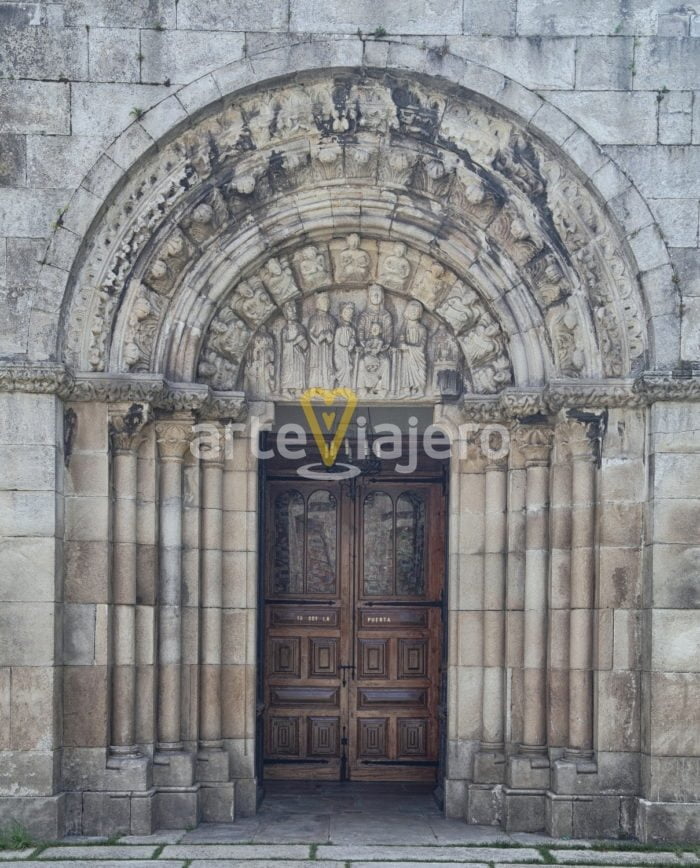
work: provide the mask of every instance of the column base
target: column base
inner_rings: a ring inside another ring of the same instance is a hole
[[[521,752],[510,757],[508,763],[508,784],[510,789],[537,790],[548,790],[550,785],[550,762],[546,753],[538,752],[525,752]]]
[[[104,790],[113,791],[149,791],[152,787],[152,765],[150,759],[142,754],[134,755],[120,755],[108,754],[104,778],[105,782]]]
[[[474,782],[486,784],[501,784],[505,782],[506,776],[506,760],[504,752],[502,748],[496,749],[491,749],[483,747],[474,757]]]
[[[200,782],[228,782],[230,777],[230,759],[228,753],[221,747],[206,747],[199,750],[196,759],[196,780]]]
[[[193,754],[185,751],[173,752],[168,751],[164,752],[159,752],[154,755],[153,764],[153,776],[154,786],[159,789],[163,787],[191,787],[195,780],[195,758]]]
[[[468,794],[466,820],[469,824],[500,826],[503,824],[504,806],[504,790],[502,785],[498,784],[494,785],[471,783],[468,786]]]
[[[592,792],[601,788],[598,778],[598,764],[591,755],[577,757],[565,754],[564,758],[555,760],[552,766],[552,791],[557,794],[592,794]]]

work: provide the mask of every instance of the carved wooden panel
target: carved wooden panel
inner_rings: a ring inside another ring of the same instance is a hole
[[[280,637],[270,639],[270,673],[276,676],[300,678],[300,642],[298,637]]]
[[[335,677],[338,675],[337,640],[333,638],[310,638],[309,643],[310,648],[309,655],[309,676],[314,678],[321,677]]]
[[[424,609],[398,609],[380,608],[374,607],[361,610],[361,627],[368,629],[381,630],[388,629],[399,629],[409,627],[426,627],[428,623],[428,612]]]
[[[299,756],[299,719],[296,717],[271,717],[269,721],[269,751],[272,755],[285,756]]]
[[[358,708],[370,708],[380,706],[385,707],[389,706],[396,707],[427,707],[427,691],[420,689],[407,689],[381,688],[371,689],[363,688],[358,691]]]
[[[363,718],[358,720],[358,754],[362,757],[385,757],[387,754],[387,738],[388,718],[379,718],[365,719]]]
[[[339,733],[339,717],[308,717],[308,753],[312,756],[338,756],[340,744]]]
[[[397,748],[398,755],[402,757],[424,757],[427,752],[427,741],[428,721],[425,719],[415,719],[401,718],[398,721]]]
[[[427,640],[423,639],[399,639],[398,644],[398,678],[424,678],[427,674]]]
[[[339,612],[335,610],[321,609],[317,607],[275,606],[270,608],[270,626],[305,626],[314,627],[318,626],[337,627],[339,622]]]
[[[285,687],[275,686],[271,691],[271,699],[274,705],[293,706],[313,705],[338,706],[338,690],[334,688],[326,688],[306,686],[302,687]]]
[[[361,678],[384,678],[388,677],[388,640],[384,639],[360,639],[358,643],[359,647],[359,673]]]

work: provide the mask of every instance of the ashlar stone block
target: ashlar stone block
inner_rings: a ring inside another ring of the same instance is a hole
[[[166,31],[153,31],[143,31],[141,38],[141,53],[143,57],[141,64],[142,80],[148,82],[163,82],[168,79],[172,84],[187,83],[225,64],[239,59],[244,55],[245,37],[243,33],[218,32]]]
[[[1,81],[0,86],[0,132],[71,135],[69,85],[64,83],[32,81]]]
[[[634,46],[632,37],[616,36],[606,37],[593,36],[576,40],[576,88],[583,91],[598,90],[624,91],[631,88]]]
[[[71,27],[142,27],[146,28],[161,27],[174,27],[176,23],[176,0],[150,0],[147,4],[135,3],[130,0],[65,0],[65,24]]]
[[[288,5],[286,0],[276,0],[262,5],[251,0],[236,0],[232,3],[228,0],[180,0],[178,7],[178,28],[188,30],[227,30],[236,31],[259,30],[286,30],[288,25]],[[308,28],[295,26],[293,29],[307,30]],[[333,26],[318,29],[334,30]]]

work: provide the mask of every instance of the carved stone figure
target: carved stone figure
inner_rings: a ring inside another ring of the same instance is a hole
[[[229,390],[235,388],[239,371],[252,330],[239,318],[234,313],[230,307],[224,307],[210,325],[208,344],[200,360],[198,370],[199,376],[216,389]]]
[[[560,372],[564,377],[578,377],[585,365],[585,358],[579,338],[579,319],[577,313],[569,307],[550,310],[547,320]]]
[[[353,388],[355,384],[355,360],[357,344],[357,337],[355,328],[353,323],[355,311],[355,305],[351,302],[345,302],[340,309],[340,322],[335,332],[333,353],[336,383],[339,388]]]
[[[414,281],[411,291],[411,294],[416,296],[425,306],[431,309],[435,308],[441,299],[448,287],[448,277],[444,267],[439,262],[432,262],[427,270],[423,272],[418,280]]]
[[[376,322],[380,323],[381,334],[385,342],[390,346],[393,340],[394,325],[392,315],[384,306],[384,289],[378,284],[371,284],[368,290],[368,306],[360,315],[358,321],[358,338],[362,345],[369,339],[372,325]]]
[[[224,356],[239,365],[250,336],[251,331],[243,321],[234,315],[230,308],[225,308],[223,312],[213,321],[210,327],[210,346]]]
[[[354,233],[347,237],[347,246],[339,254],[337,260],[336,278],[338,282],[364,282],[369,279],[371,263],[369,253],[359,248],[360,236]]]
[[[234,310],[253,326],[257,326],[265,320],[274,310],[274,305],[265,290],[262,281],[256,277],[252,277],[245,281],[241,281],[236,288],[232,303]]]
[[[261,399],[266,399],[274,392],[275,355],[274,341],[269,332],[263,328],[254,335],[249,352],[245,373],[245,389],[249,397]]]
[[[460,368],[461,353],[457,341],[447,328],[445,324],[441,322],[432,337],[430,343],[430,355],[433,365],[433,390],[439,394],[454,396],[458,395],[461,387]]]
[[[386,397],[390,389],[390,382],[391,368],[389,356],[390,345],[383,335],[382,324],[378,319],[371,323],[367,337],[362,343],[362,348],[358,364],[357,381],[357,389],[360,397]]]
[[[385,257],[381,263],[379,273],[378,279],[382,286],[390,290],[399,292],[404,290],[411,271],[410,264],[406,256],[406,245],[400,242],[394,245],[392,253]]]
[[[316,311],[309,319],[308,330],[310,342],[309,365],[309,382],[312,387],[319,387],[332,388],[335,380],[335,371],[333,361],[333,342],[337,324],[335,318],[329,314],[330,302],[329,296],[325,293],[320,293],[315,297]]]
[[[220,194],[212,195],[212,202],[200,202],[181,224],[194,244],[199,245],[204,243],[214,234],[225,218],[226,209]]]
[[[260,276],[266,288],[279,306],[288,300],[300,294],[300,291],[296,283],[290,265],[284,260],[272,256],[267,262],[260,272]]]
[[[309,343],[306,330],[299,320],[299,312],[295,301],[287,301],[283,307],[283,311],[286,322],[280,336],[280,356],[279,389],[283,397],[295,397],[307,387],[306,366]]]
[[[404,321],[399,334],[397,346],[398,352],[398,362],[397,391],[400,396],[419,396],[425,393],[427,382],[427,367],[426,350],[428,335],[427,327],[421,322],[423,311],[421,302],[413,300],[407,305],[404,315]]]
[[[304,248],[295,256],[295,258],[303,286],[307,289],[312,290],[317,289],[325,285],[329,282],[329,277],[324,256],[319,250],[317,246],[312,245]]]
[[[130,313],[125,338],[123,361],[129,371],[143,371],[148,370],[160,312],[160,299],[148,292],[146,288],[142,286],[139,295],[135,300]]]
[[[436,313],[450,324],[454,330],[458,334],[474,326],[482,315],[483,309],[480,299],[476,292],[462,283],[458,282],[443,303],[437,308]]]
[[[175,228],[161,246],[147,271],[144,279],[153,290],[163,295],[170,295],[177,277],[187,263],[191,253],[191,249],[181,231]]]

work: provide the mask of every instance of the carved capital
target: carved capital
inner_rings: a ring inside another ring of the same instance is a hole
[[[129,451],[138,447],[142,440],[142,430],[150,419],[150,409],[147,403],[123,403],[109,406],[109,433],[112,450],[116,453]]]
[[[156,438],[161,460],[176,460],[181,461],[184,457],[191,441],[193,420],[190,415],[167,419],[163,419],[156,422]]]
[[[548,464],[554,438],[554,432],[551,427],[539,425],[525,425],[516,428],[514,434],[515,443],[524,457],[527,466],[542,466]]]

